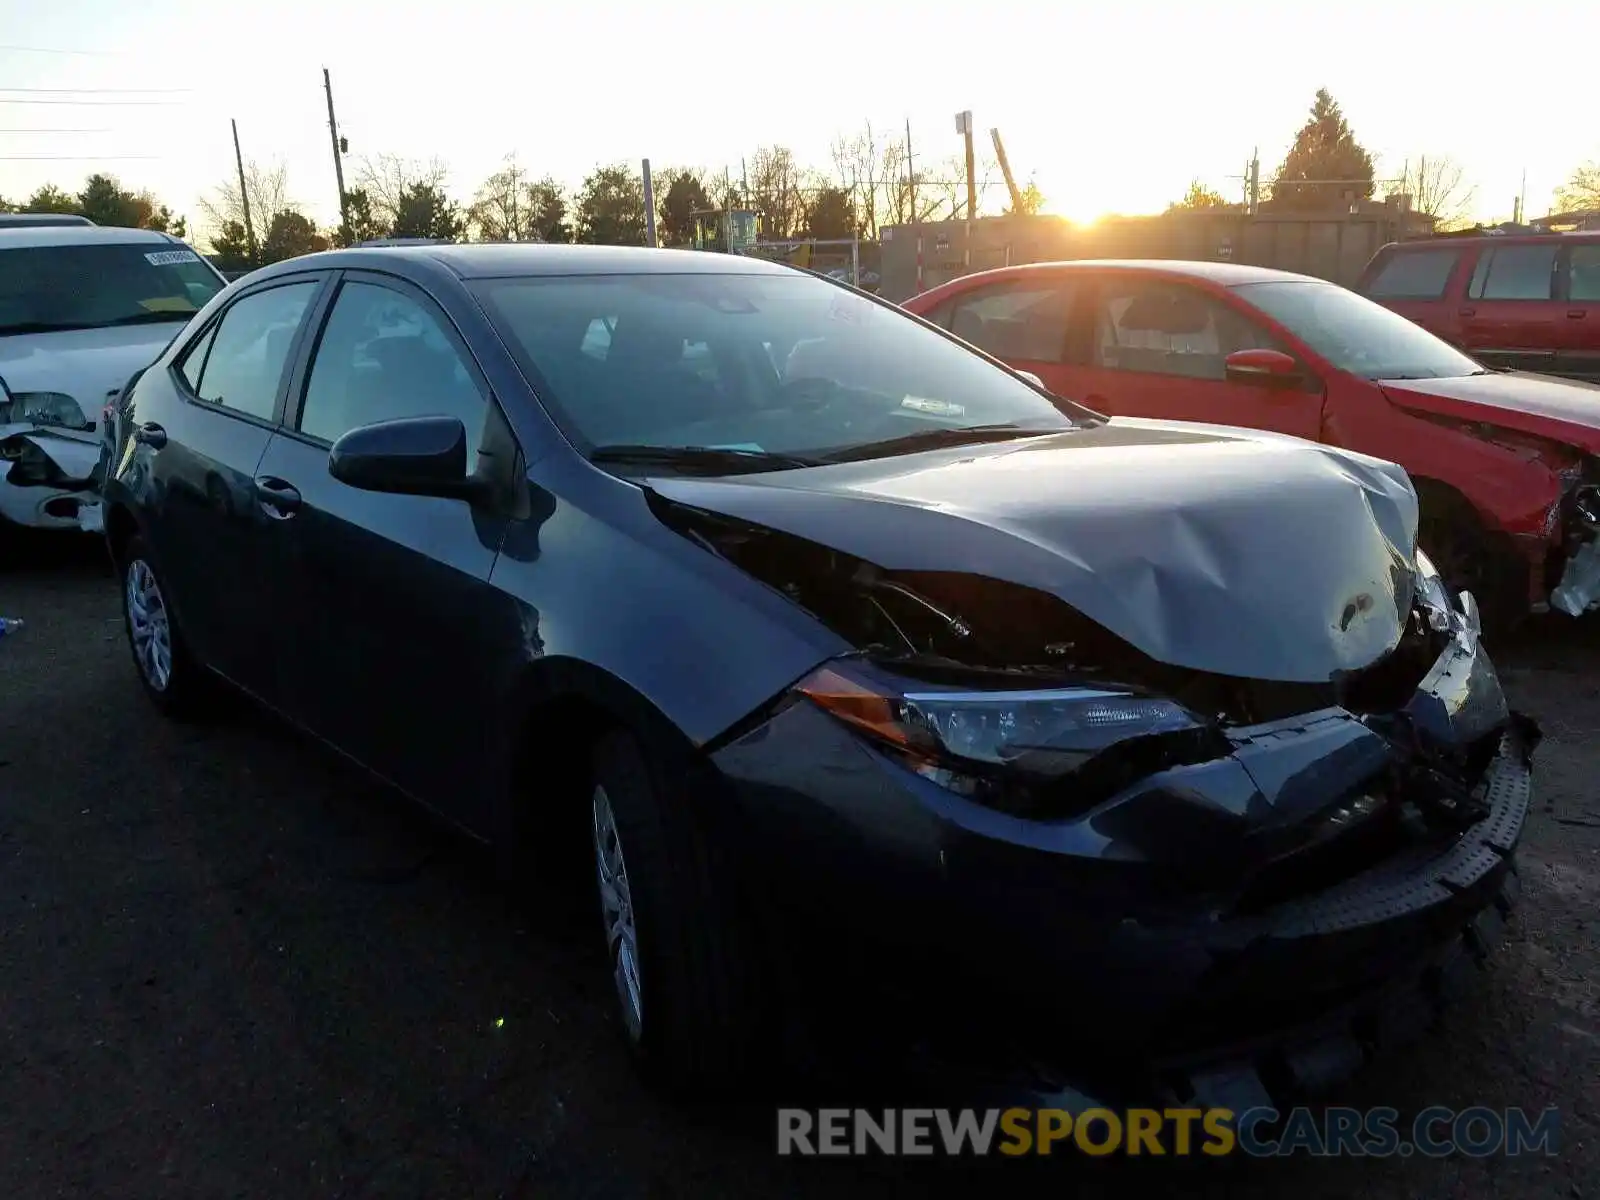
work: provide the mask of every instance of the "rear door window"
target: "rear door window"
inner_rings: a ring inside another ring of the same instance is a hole
[[[1022,360],[1043,363],[1066,362],[1068,325],[1076,290],[1070,281],[1000,285],[957,298],[951,307],[947,327],[956,336],[1003,360]]]
[[[1469,291],[1470,298],[1489,300],[1551,300],[1557,247],[1554,243],[1492,247],[1484,251],[1477,264]]]
[[[1577,302],[1600,302],[1600,244],[1588,243],[1573,246],[1569,252],[1567,294],[1569,300]]]
[[[1370,297],[1381,299],[1437,299],[1443,296],[1451,273],[1459,260],[1460,248],[1438,248],[1423,250],[1403,250],[1393,252],[1361,290]]]

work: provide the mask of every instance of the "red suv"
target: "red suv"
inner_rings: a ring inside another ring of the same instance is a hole
[[[1575,616],[1600,602],[1600,385],[1492,369],[1382,306],[1324,280],[1235,263],[1162,261],[1077,261],[1006,268],[962,277],[907,301],[903,306],[1016,369],[1032,374],[1050,391],[1111,415],[1243,426],[1297,436],[1399,463],[1411,474],[1421,500],[1420,541],[1450,583],[1474,593],[1488,620],[1503,621],[1549,605]]]
[[[1600,380],[1600,232],[1434,239],[1386,245],[1371,259],[1355,289],[1491,365],[1561,375],[1579,379]]]

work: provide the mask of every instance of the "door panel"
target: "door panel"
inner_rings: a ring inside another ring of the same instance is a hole
[[[1316,440],[1320,435],[1322,388],[1312,381],[1303,390],[1228,382],[1223,363],[1236,350],[1262,348],[1291,352],[1242,311],[1186,284],[1136,278],[1104,278],[1096,288],[1089,366],[1082,376],[1083,400],[1092,407],[1116,415],[1228,424],[1274,431]]]
[[[373,493],[346,486],[328,473],[329,444],[353,426],[421,414],[461,417],[475,449],[494,410],[482,378],[448,320],[419,291],[354,274],[341,284],[308,365],[296,429],[274,436],[256,469],[257,482],[292,497],[292,515],[275,523],[289,587],[294,639],[284,664],[286,712],[320,736],[453,819],[475,827],[484,817],[496,698],[484,682],[502,673],[506,606],[488,583],[506,519],[461,500]]]
[[[1558,243],[1548,242],[1488,247],[1481,251],[1460,312],[1463,349],[1492,365],[1532,371],[1549,371],[1554,367],[1566,307],[1554,297]]]
[[[267,518],[256,501],[253,482],[257,465],[269,441],[291,347],[323,281],[313,278],[248,293],[227,308],[213,328],[196,341],[170,371],[139,390],[134,420],[137,455],[144,455],[161,507],[160,519],[150,523],[153,551],[173,593],[174,607],[190,645],[200,660],[269,703],[276,702],[277,680],[271,633],[270,564],[264,553]]]

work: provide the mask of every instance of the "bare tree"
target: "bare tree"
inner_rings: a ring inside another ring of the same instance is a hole
[[[515,155],[509,155],[502,169],[488,177],[478,190],[467,214],[472,228],[478,239],[484,241],[527,241],[534,227],[536,214],[526,195],[528,180]]]
[[[1435,218],[1435,228],[1442,230],[1465,227],[1471,223],[1471,212],[1477,189],[1467,182],[1461,165],[1447,155],[1422,155],[1414,164],[1408,163],[1397,191],[1411,196],[1413,211]]]
[[[861,132],[851,135],[841,135],[834,140],[831,149],[833,164],[842,188],[851,193],[862,236],[870,240],[877,238],[883,173],[884,147],[869,120]]]
[[[748,164],[749,195],[746,200],[762,214],[766,232],[778,238],[789,238],[798,233],[804,224],[805,212],[802,174],[791,151],[783,146],[758,147]]]
[[[1600,159],[1577,167],[1568,181],[1557,190],[1556,202],[1562,211],[1600,211]]]
[[[258,240],[263,239],[277,213],[297,211],[297,206],[289,199],[286,180],[286,167],[280,162],[266,167],[252,159],[245,162],[243,194],[236,176],[228,176],[209,195],[201,197],[197,202],[213,234],[234,222],[243,228],[245,211],[244,198],[248,197],[251,220]]]
[[[379,154],[359,160],[354,177],[354,186],[368,194],[374,215],[385,225],[392,225],[396,220],[404,196],[421,185],[442,192],[448,172],[442,161],[436,158],[424,162],[406,159],[392,154]]]

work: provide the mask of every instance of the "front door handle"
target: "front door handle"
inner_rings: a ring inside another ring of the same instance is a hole
[[[166,446],[168,442],[168,434],[162,426],[153,422],[146,422],[135,429],[134,434],[134,440],[155,449],[160,449]]]
[[[1458,310],[1458,315],[1465,317],[1469,317],[1474,316],[1476,312],[1475,308],[1469,307],[1463,307]]]
[[[1586,314],[1586,310],[1582,309],[1569,309],[1566,315],[1570,319],[1582,319]]]
[[[255,479],[255,489],[259,505],[264,513],[273,519],[284,520],[291,518],[298,512],[302,499],[299,491],[286,481],[273,476],[262,476]]]

